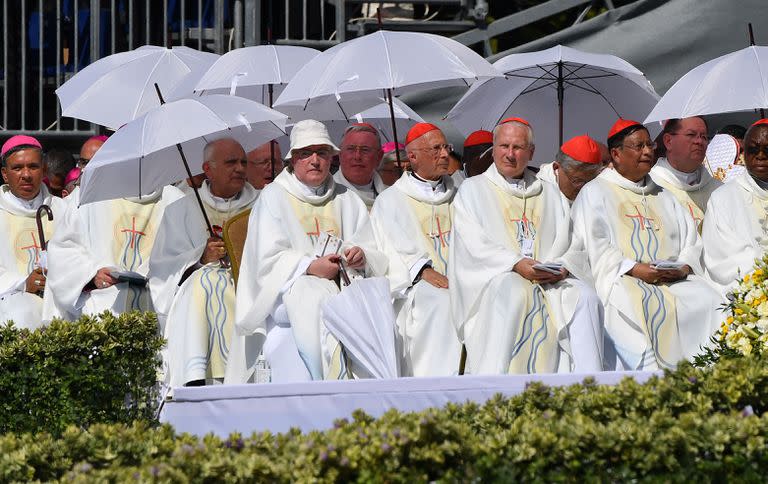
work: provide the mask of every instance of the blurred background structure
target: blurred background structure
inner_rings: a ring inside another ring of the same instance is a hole
[[[21,132],[45,139],[56,138],[58,146],[98,132],[100,127],[61,116],[54,90],[95,59],[148,44],[167,46],[183,45],[220,54],[241,47],[268,43],[300,45],[323,49],[378,29],[376,11],[381,8],[383,29],[428,32],[450,36],[493,61],[509,53],[539,50],[561,44],[588,51],[618,55],[644,71],[660,95],[688,70],[702,62],[747,46],[747,22],[768,18],[767,0],[587,0],[425,0],[406,2],[379,2],[357,0],[4,0],[0,14],[2,33],[0,40],[0,138]],[[458,99],[460,93],[448,91],[417,96],[406,101],[427,120],[440,120]],[[768,45],[768,26],[755,23],[755,38],[757,45]],[[743,114],[724,116],[722,123],[754,118]]]

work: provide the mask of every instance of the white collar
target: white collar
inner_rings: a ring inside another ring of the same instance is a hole
[[[315,205],[323,205],[336,194],[336,184],[332,176],[329,175],[323,183],[316,187],[310,187],[299,180],[294,173],[284,170],[275,178],[275,182],[289,193],[300,200]]]
[[[417,177],[411,171],[406,171],[395,183],[393,186],[402,191],[407,195],[421,202],[433,205],[440,205],[451,201],[456,191],[456,186],[451,177],[447,175],[443,176],[438,180],[434,181],[425,180]]]
[[[703,170],[703,166],[699,166],[694,172],[690,173],[683,172],[676,169],[667,158],[660,158],[656,163],[662,162],[666,162],[668,170],[679,180],[679,182],[685,185],[695,185],[700,183],[701,179],[701,173]]]
[[[6,184],[0,187],[0,206],[7,211],[17,215],[34,216],[37,209],[44,203],[50,203],[50,195],[45,185],[41,184],[39,192],[32,200],[26,200],[16,196],[10,191],[10,186]]]
[[[613,168],[609,168],[603,170],[598,177],[599,178],[615,184],[621,187],[629,190],[637,194],[640,194],[644,196],[650,194],[658,189],[658,185],[653,181],[650,175],[646,175],[640,180],[636,182],[626,178]]]

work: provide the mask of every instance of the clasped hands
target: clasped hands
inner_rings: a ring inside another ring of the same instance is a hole
[[[558,282],[566,278],[570,274],[565,268],[561,268],[559,274],[555,274],[550,272],[534,268],[533,266],[541,262],[531,258],[523,258],[514,265],[512,270],[531,282],[535,284],[550,284]]]
[[[660,270],[653,267],[647,263],[636,263],[633,267],[627,274],[631,276],[639,279],[649,284],[655,284],[673,282],[684,279],[692,272],[691,266],[686,265],[678,269],[671,269]]]
[[[43,294],[46,284],[46,275],[42,268],[36,267],[28,276],[25,282],[25,291],[34,294]]]
[[[342,256],[338,254],[330,254],[315,259],[311,262],[306,271],[306,275],[312,275],[322,278],[332,280],[338,276]],[[364,251],[358,246],[354,246],[344,250],[343,256],[348,267],[354,269],[360,269],[364,267],[366,263]]]

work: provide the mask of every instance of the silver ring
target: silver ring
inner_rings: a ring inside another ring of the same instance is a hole
[[[107,283],[106,282],[102,282],[102,288],[106,288],[107,287]]]
[[[34,283],[36,286],[40,286],[41,284],[40,280],[36,280],[38,279],[34,280]]]

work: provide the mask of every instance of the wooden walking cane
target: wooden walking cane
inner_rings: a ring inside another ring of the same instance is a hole
[[[53,216],[51,208],[47,205],[43,204],[37,209],[36,214],[36,219],[37,227],[41,250],[47,250],[47,245],[43,228],[42,219],[42,212],[46,212],[48,221],[53,221]]]

